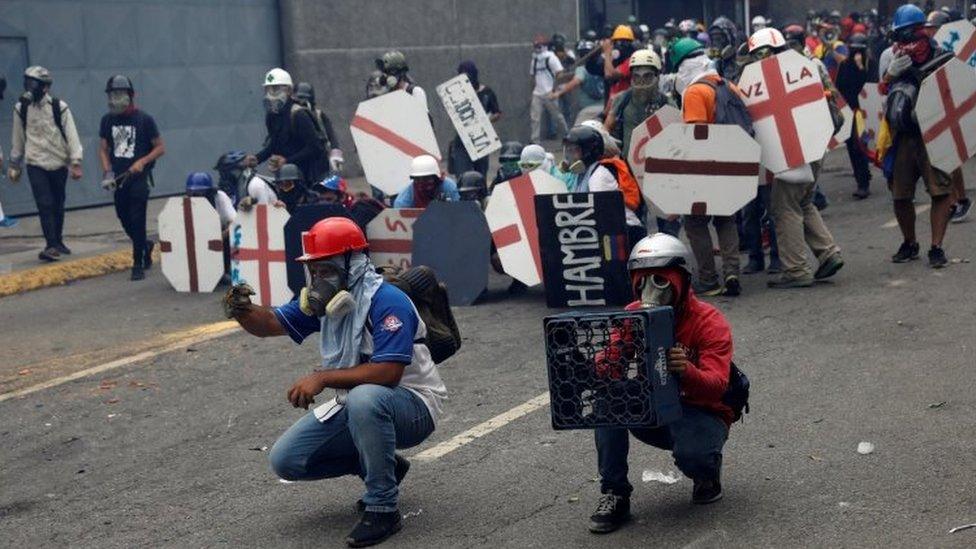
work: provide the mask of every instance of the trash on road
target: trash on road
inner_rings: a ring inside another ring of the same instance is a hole
[[[256,451],[265,452],[268,450],[268,446],[262,446],[258,447],[253,447],[249,448],[249,450]]]
[[[655,470],[645,469],[642,474],[642,482],[650,482],[654,481],[666,484],[673,484],[678,482],[682,477],[677,473],[669,470],[667,473]]]
[[[279,479],[279,482],[283,484],[291,484],[295,483],[295,481],[291,481],[284,479]]]
[[[934,409],[943,408],[947,403],[947,401],[940,401],[942,402],[933,403],[929,404],[928,407],[930,409]]]
[[[860,442],[857,447],[858,454],[863,455],[868,455],[874,452],[875,448],[874,444],[867,442]]]
[[[976,523],[970,523],[972,524],[967,524],[955,527],[949,530],[950,534],[969,529],[976,528]]]
[[[409,511],[401,516],[404,519],[420,516],[423,512],[422,508],[415,511]]]
[[[568,502],[571,503],[576,503],[580,501],[580,496],[571,496],[568,498]]]
[[[29,375],[31,374],[31,370],[28,368],[26,368],[19,371],[18,372],[18,376],[24,376]]]

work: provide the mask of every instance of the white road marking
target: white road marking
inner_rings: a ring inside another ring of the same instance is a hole
[[[464,446],[477,439],[489,434],[530,413],[549,404],[550,398],[548,391],[533,398],[526,402],[473,427],[449,439],[423,451],[410,458],[419,462],[432,462]]]
[[[919,215],[927,211],[931,208],[931,204],[923,204],[915,207],[916,215]],[[894,218],[889,221],[883,224],[881,228],[894,228],[898,226],[897,218]]]

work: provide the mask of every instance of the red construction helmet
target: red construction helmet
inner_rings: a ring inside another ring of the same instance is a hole
[[[364,234],[357,224],[348,218],[340,217],[331,217],[319,221],[308,231],[302,233],[302,242],[304,254],[295,259],[300,262],[310,262],[354,251],[361,251],[369,247]]]

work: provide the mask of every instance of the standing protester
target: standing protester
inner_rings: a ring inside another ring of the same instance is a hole
[[[126,75],[117,74],[108,79],[105,90],[108,97],[108,113],[101,118],[99,133],[100,140],[99,157],[103,171],[103,188],[114,191],[115,210],[124,230],[132,241],[132,251],[133,265],[130,280],[141,280],[145,278],[144,269],[151,268],[153,243],[147,241],[146,230],[147,203],[152,183],[152,171],[156,160],[165,153],[165,146],[152,116],[137,108],[134,102],[135,91],[130,79]]]
[[[376,66],[380,70],[385,81],[383,84],[387,91],[402,90],[414,97],[423,107],[425,111],[429,111],[426,92],[423,88],[416,84],[409,74],[409,69],[405,55],[401,51],[392,50],[383,54],[382,58],[376,59]]]
[[[300,81],[295,88],[294,99],[297,104],[308,109],[315,124],[318,136],[323,143],[323,149],[328,152],[328,161],[331,172],[340,173],[344,163],[343,153],[331,121],[327,115],[317,106],[314,87],[309,83]]]
[[[496,95],[492,89],[480,82],[478,69],[473,61],[468,60],[460,63],[457,69],[458,74],[466,74],[481,104],[488,116],[490,122],[494,123],[498,121],[502,115]],[[459,136],[455,135],[449,146],[448,167],[449,173],[456,175],[469,171],[476,171],[486,178],[489,168],[489,156],[485,156],[477,160],[472,160]]]
[[[608,101],[612,100],[614,96],[627,90],[630,85],[630,57],[636,49],[635,44],[635,37],[632,29],[626,25],[618,25],[615,29],[609,40],[604,40],[601,45],[603,56],[605,85],[608,91],[607,96]]]
[[[65,101],[52,97],[49,93],[53,80],[48,70],[41,66],[31,66],[24,71],[24,84],[25,94],[19,99],[14,111],[8,176],[12,182],[18,183],[25,163],[46,244],[38,256],[41,261],[55,261],[72,252],[63,244],[63,232],[66,192],[66,179],[69,174],[73,180],[81,180],[83,150],[71,111]]]
[[[859,95],[867,81],[868,75],[868,43],[867,36],[863,34],[852,34],[848,40],[849,56],[840,64],[837,75],[836,86],[853,113],[859,110]],[[852,124],[851,134],[846,141],[846,147],[853,171],[857,187],[853,194],[854,198],[860,200],[868,197],[871,177],[867,156],[859,142],[856,124]]]
[[[393,208],[426,208],[432,201],[460,201],[460,196],[455,181],[444,177],[436,159],[429,155],[421,155],[412,160],[410,173],[411,183],[404,188],[395,199]]]
[[[0,227],[5,228],[14,227],[17,223],[17,219],[5,216],[1,204],[0,206]],[[6,80],[4,76],[0,75],[0,101],[2,101],[4,93],[6,89]],[[4,159],[2,146],[0,146],[0,173],[2,173]]]
[[[579,109],[574,121],[574,126],[586,121],[599,119],[604,109],[605,91],[605,85],[602,72],[594,72],[590,70],[597,58],[594,54],[595,44],[591,41],[583,39],[577,45],[577,55],[580,63],[574,70],[571,78],[552,93],[552,99],[559,99],[564,95],[578,89]]]
[[[537,35],[533,43],[533,54],[530,69],[533,89],[530,107],[531,143],[541,143],[542,116],[544,110],[548,113],[550,118],[557,126],[556,130],[558,135],[565,135],[568,130],[567,124],[556,100],[552,99],[556,75],[564,70],[563,65],[552,51],[547,49],[545,36]]]
[[[577,59],[572,48],[567,49],[566,46],[567,39],[565,35],[557,32],[552,35],[548,45],[549,49],[556,55],[566,72],[557,75],[557,83],[564,82],[573,75],[572,69],[575,64]],[[563,94],[557,99],[565,120],[574,120],[578,109],[577,94]]]
[[[716,70],[719,75],[730,82],[737,82],[741,72],[741,66],[736,63],[736,50],[738,46],[737,29],[734,23],[729,18],[719,15],[708,29],[708,33],[710,41],[708,55],[713,61]]]

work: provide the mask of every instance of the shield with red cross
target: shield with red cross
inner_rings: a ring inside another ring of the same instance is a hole
[[[953,58],[926,78],[920,86],[915,112],[932,166],[946,173],[952,172],[976,153],[976,78],[976,72],[970,67],[957,59]]]
[[[743,95],[743,100],[752,116],[756,140],[761,146],[763,164],[776,174],[823,158],[834,130],[817,64],[795,51],[789,50],[745,66],[738,85]]]
[[[960,20],[942,25],[933,37],[942,49],[955,53],[957,59],[972,67],[976,67],[976,27],[970,21]]]
[[[398,194],[410,181],[409,176],[411,160],[417,156],[428,154],[440,160],[440,152],[427,110],[423,104],[405,91],[399,90],[360,103],[350,123],[350,128],[365,175],[367,182],[388,194]]]
[[[286,209],[262,204],[254,206],[249,212],[239,212],[231,231],[231,276],[234,284],[248,283],[257,292],[256,301],[262,306],[278,306],[287,302],[294,296],[288,286],[285,248],[284,227],[289,217]]]
[[[378,214],[366,227],[366,233],[369,244],[370,257],[375,266],[391,266],[400,268],[405,270],[410,268],[413,248],[413,225],[417,218],[423,213],[423,209],[417,208],[403,208],[397,209],[387,208]]]
[[[212,292],[223,274],[223,246],[219,216],[213,206],[203,197],[174,197],[167,200],[159,216],[159,243],[161,255],[161,271],[177,292]]]
[[[832,151],[845,145],[846,141],[851,135],[854,119],[854,114],[852,109],[846,102],[842,96],[837,95],[837,104],[840,109],[841,113],[844,118],[844,121],[841,127],[830,139],[827,150]]]
[[[884,113],[885,97],[881,92],[880,85],[872,82],[867,82],[859,94],[859,108],[863,123],[859,121],[858,134],[859,145],[868,157],[873,161],[877,158],[877,140]]]
[[[538,225],[536,219],[535,196],[540,195],[562,193],[566,192],[566,185],[549,174],[538,169],[500,184],[494,187],[485,211],[488,224],[504,272],[528,286],[535,286],[542,282],[542,262],[539,247]]]
[[[723,216],[732,215],[756,196],[760,170],[760,147],[739,125],[707,125],[671,124],[649,143],[646,150],[645,172],[642,182],[642,191],[645,197],[666,214],[716,215]]]
[[[683,120],[679,110],[669,105],[665,105],[654,113],[632,131],[627,154],[627,161],[634,175],[638,180],[643,176],[646,157],[645,150],[647,143],[669,125]]]

